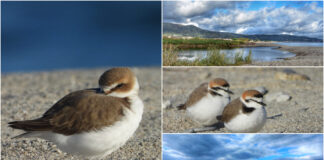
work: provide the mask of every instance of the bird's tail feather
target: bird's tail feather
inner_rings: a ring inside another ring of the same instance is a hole
[[[49,125],[48,121],[47,121],[40,119],[36,119],[34,120],[18,121],[9,122],[9,127],[16,129],[20,129],[24,130],[28,132],[29,131],[46,131],[50,129],[50,125]]]

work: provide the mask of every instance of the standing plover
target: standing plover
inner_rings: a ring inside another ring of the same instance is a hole
[[[228,94],[233,94],[233,92],[229,90],[230,85],[225,79],[217,78],[212,80],[208,83],[203,83],[191,93],[187,101],[183,104],[177,107],[180,109],[184,109],[187,111],[187,115],[192,119],[197,122],[205,126],[209,126],[214,124],[218,122],[216,117],[221,115],[225,106],[230,102],[230,95]]]
[[[72,92],[61,99],[55,104],[39,118],[32,120],[18,121],[10,122],[9,126],[16,129],[21,129],[27,132],[16,137],[39,137],[54,142],[62,151],[74,154],[78,154],[92,158],[103,158],[125,144],[128,139],[132,136],[138,127],[141,120],[144,106],[142,100],[138,97],[139,85],[137,79],[130,69],[126,68],[113,68],[103,73],[99,80],[99,84],[100,88],[88,89]]]
[[[258,91],[254,90],[248,90],[243,93],[241,97],[234,100],[225,107],[222,115],[221,120],[223,121],[226,128],[233,132],[256,132],[260,130],[264,125],[266,121],[266,111],[264,107],[267,105],[263,103],[263,94]]]

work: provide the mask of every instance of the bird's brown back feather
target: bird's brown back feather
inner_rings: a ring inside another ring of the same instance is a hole
[[[73,92],[69,94],[64,97],[51,107],[48,111],[44,113],[43,117],[38,119],[33,120],[21,121],[10,122],[9,127],[20,129],[27,131],[51,131],[65,135],[69,135],[77,133],[86,132],[92,130],[98,130],[106,126],[112,125],[115,122],[119,120],[123,117],[123,108],[129,108],[130,104],[127,98],[120,98],[108,96],[101,93],[98,93],[98,89],[87,89],[89,90],[84,90]],[[105,104],[100,106],[96,104]]]
[[[208,91],[208,83],[203,83],[192,92],[189,97],[185,104],[186,107],[189,107],[193,105],[198,102],[201,98],[207,95]]]
[[[238,114],[241,109],[242,109],[243,105],[240,100],[240,98],[238,98],[234,100],[227,105],[224,109],[221,117],[221,121],[226,122],[228,122]]]

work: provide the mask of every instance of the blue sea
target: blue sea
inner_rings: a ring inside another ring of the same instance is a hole
[[[110,66],[160,66],[161,62],[161,2],[155,2],[57,2],[50,1],[44,2],[5,2],[1,1],[1,23],[2,32],[1,37],[2,73],[17,72],[45,71],[63,69],[92,68]]]

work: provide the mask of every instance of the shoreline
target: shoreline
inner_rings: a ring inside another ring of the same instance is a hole
[[[278,49],[283,51],[287,51],[291,53],[295,54],[295,56],[290,58],[285,58],[282,60],[267,62],[252,62],[252,64],[248,64],[246,65],[261,66],[322,66],[323,64],[323,47],[314,47],[294,46],[287,46],[283,45],[275,44],[272,42],[259,42],[257,43],[245,45],[241,45],[240,47],[277,47],[274,49]]]
[[[265,62],[261,62],[253,61],[252,59],[252,63],[248,64],[243,64],[243,66],[323,66],[323,47],[319,47],[311,46],[313,47],[297,46],[289,46],[277,44],[275,44],[275,41],[267,42],[262,42],[264,41],[260,42],[251,42],[239,45],[237,45],[233,48],[238,48],[259,47],[274,47],[274,49],[279,49],[277,50],[286,51],[295,54],[295,56],[294,57],[284,58],[277,58],[279,59],[275,61]],[[202,49],[203,48],[196,48],[198,49]]]

